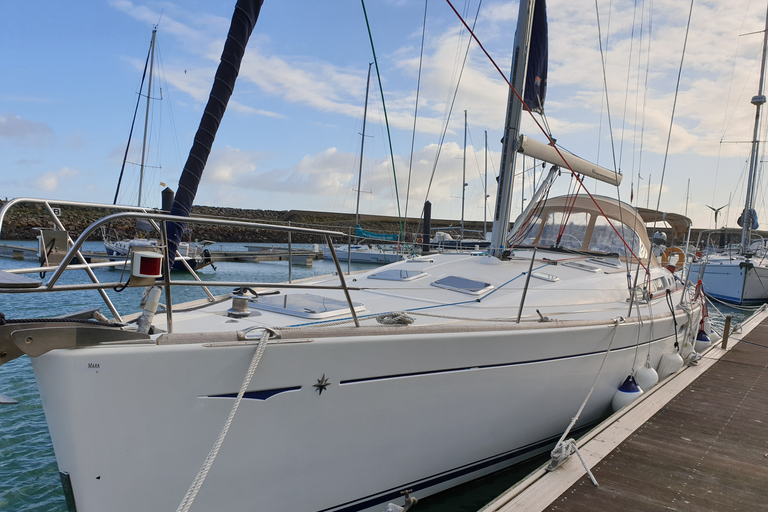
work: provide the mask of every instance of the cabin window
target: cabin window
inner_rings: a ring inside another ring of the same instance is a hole
[[[622,235],[624,239],[635,254],[642,259],[647,257],[646,246],[642,243],[638,234],[630,227],[614,219],[612,223],[616,230],[613,229],[605,218],[601,216],[596,219],[588,249],[592,251],[611,253],[616,253],[623,256],[631,256],[628,252],[621,238],[616,232]]]
[[[556,246],[574,250],[581,250],[589,226],[590,214],[585,212],[573,212],[569,215],[558,211],[554,211],[546,215],[546,221],[542,230],[541,225],[541,218],[537,217],[534,224],[523,241],[522,245],[529,245],[536,244],[541,247],[552,247]],[[538,235],[538,242],[535,241]]]

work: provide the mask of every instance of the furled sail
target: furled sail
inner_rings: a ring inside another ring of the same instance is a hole
[[[220,123],[233,91],[247,43],[257,20],[263,0],[238,0],[211,91],[187,161],[180,177],[176,195],[170,214],[189,217],[192,205]],[[184,228],[184,223],[168,223],[168,248],[171,266]]]
[[[531,111],[541,113],[543,112],[546,90],[548,59],[548,27],[545,0],[536,0],[533,15],[529,53],[524,92],[524,101]]]

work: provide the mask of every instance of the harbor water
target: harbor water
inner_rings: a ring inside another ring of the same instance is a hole
[[[18,401],[17,405],[0,405],[0,512],[67,512],[55,458],[30,360],[26,355],[0,367],[0,393]],[[548,459],[544,456],[420,501],[412,510],[416,512],[475,512]],[[60,315],[98,307],[108,317],[109,312],[96,291],[90,291],[26,295],[0,294],[0,312],[12,319]],[[207,266],[198,273],[204,281],[284,282],[288,280],[288,261],[255,263],[215,262],[216,270]],[[137,311],[142,289],[128,288],[121,292],[109,290],[108,294],[120,313],[128,314]],[[334,273],[335,269],[331,261],[315,260],[311,267],[295,265],[291,268],[293,279]],[[734,323],[742,322],[749,314],[750,310],[737,310],[715,303],[710,309],[714,325],[721,325],[725,314],[734,315]],[[173,301],[179,303],[206,297],[204,292],[196,287],[182,287],[174,290]],[[118,282],[123,271],[119,269],[96,269],[95,273],[101,282]],[[0,269],[36,266],[34,261],[0,258]],[[88,282],[84,271],[73,271],[64,274],[62,283]],[[244,244],[217,244],[209,248],[214,251],[245,251]],[[101,242],[88,242],[84,250],[103,251]],[[365,264],[352,264],[350,271],[374,268]],[[14,245],[35,246],[36,242],[5,242]],[[227,289],[214,289],[213,294],[227,293]],[[296,249],[309,248],[293,245]],[[184,278],[175,274],[174,279]],[[26,274],[32,278],[38,274]]]

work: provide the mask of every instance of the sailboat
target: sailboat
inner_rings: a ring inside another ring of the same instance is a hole
[[[121,238],[113,228],[105,226],[101,233],[107,255],[115,259],[128,260],[132,251],[156,248],[161,245],[157,238],[138,236],[142,232],[148,232],[159,231],[159,227],[149,221],[145,220],[137,222],[136,235],[133,239]],[[154,58],[157,29],[156,25],[153,29],[147,58],[148,68],[148,83],[146,97],[146,108],[140,165],[140,171],[137,206],[142,208],[142,202],[147,145],[154,66]],[[174,262],[173,269],[178,270],[198,269],[212,263],[210,252],[205,248],[213,243],[212,241],[194,242],[190,240],[180,243],[178,260]],[[127,160],[130,143],[129,137],[113,203],[117,205],[123,174]],[[170,208],[173,192],[167,187],[163,194],[165,199],[169,192],[171,199],[167,201]],[[131,134],[134,132],[132,124]],[[138,101],[141,102],[141,93]]]
[[[337,274],[291,284],[206,282],[235,292],[154,313],[163,294],[171,305],[171,288],[198,283],[173,280],[158,268],[171,264],[184,223],[212,223],[340,237],[343,233],[188,216],[203,166],[237,75],[238,66],[262,1],[239,0],[219,70],[170,215],[133,213],[169,223],[168,248],[133,267],[130,285],[148,287],[139,315],[113,323],[59,319],[53,322],[8,319],[0,328],[0,364],[23,354],[30,354],[67,499],[79,512],[157,510],[382,511],[484,475],[560,446],[570,428],[585,430],[608,415],[617,389],[641,366],[673,361],[670,372],[680,368],[699,326],[702,300],[655,260],[641,219],[630,205],[603,196],[547,197],[562,165],[581,175],[616,184],[621,176],[546,145],[519,136],[522,102],[510,91],[491,254],[450,253],[421,256],[359,273],[349,283],[335,258]],[[525,75],[542,83],[543,72],[529,62],[529,48],[547,43],[544,0],[520,2],[511,85],[515,91],[532,92]],[[522,149],[554,166],[509,234],[509,206],[516,153]],[[70,292],[73,286],[57,284],[62,266],[44,284],[34,278],[0,273],[0,293]],[[97,221],[72,245],[67,260],[73,258]],[[115,287],[115,283],[92,284],[84,288]],[[0,210],[1,221],[16,199]]]
[[[464,146],[462,170],[461,222],[458,237],[454,237],[449,231],[444,228],[438,228],[434,236],[431,240],[431,249],[439,251],[452,250],[477,250],[489,248],[490,240],[470,238],[466,236],[465,223],[465,196],[467,184],[466,179],[466,158],[467,136],[467,112],[465,109],[464,114]],[[486,183],[487,181],[487,168],[486,170]]]
[[[738,220],[738,225],[742,228],[741,241],[737,251],[726,250],[707,254],[700,260],[691,265],[690,274],[692,279],[700,279],[705,293],[717,299],[730,303],[741,305],[768,302],[768,262],[766,258],[768,249],[761,240],[757,241],[752,239],[752,231],[758,229],[758,219],[754,208],[758,178],[761,108],[765,103],[764,86],[766,62],[766,56],[768,48],[768,14],[767,12],[758,90],[758,94],[752,98],[751,102],[756,108],[744,209]]]
[[[369,232],[361,228],[359,212],[362,180],[362,172],[368,102],[372,63],[369,63],[364,106],[363,126],[361,136],[361,142],[360,159],[358,173],[358,185],[355,218],[355,233],[356,243],[337,246],[333,252],[329,246],[323,248],[324,259],[333,259],[335,253],[343,261],[363,263],[385,264],[400,261],[404,259],[403,251],[390,249],[381,246],[380,243],[397,243],[399,239],[398,235]]]

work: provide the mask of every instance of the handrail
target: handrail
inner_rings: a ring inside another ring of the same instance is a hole
[[[170,300],[170,287],[175,286],[202,286],[211,298],[212,294],[205,288],[212,286],[228,287],[297,288],[306,289],[311,288],[343,291],[356,327],[360,326],[349,291],[362,289],[347,286],[336,254],[333,248],[332,237],[345,236],[342,232],[301,227],[267,224],[249,221],[203,217],[182,217],[165,213],[160,210],[126,206],[72,201],[60,201],[32,198],[16,198],[7,202],[0,210],[0,235],[6,213],[14,206],[22,203],[42,204],[60,230],[66,230],[52,209],[51,204],[65,206],[83,207],[112,210],[124,210],[103,217],[91,223],[74,242],[68,237],[69,250],[61,263],[56,267],[47,267],[46,270],[55,268],[54,273],[46,284],[37,288],[15,289],[3,289],[2,293],[24,293],[57,292],[94,289],[98,291],[116,319],[123,321],[104,291],[125,283],[100,283],[96,277],[80,251],[84,242],[103,225],[122,219],[147,219],[157,226],[158,221],[162,227],[160,231],[164,241],[164,227],[167,222],[181,222],[195,224],[227,226],[269,230],[323,236],[331,248],[331,252],[340,282],[339,286],[268,283],[214,282],[203,282],[192,272],[197,281],[171,281],[167,261],[167,244],[163,243],[161,248],[164,252],[166,267],[162,284],[166,287],[167,317],[168,330],[172,333],[172,304]],[[85,269],[91,278],[92,284],[56,285],[63,272],[69,268]],[[77,257],[82,265],[71,266],[67,264]]]
[[[99,226],[120,219],[152,219],[161,221],[180,222],[198,224],[219,225],[299,233],[312,234],[322,236],[343,236],[343,233],[331,231],[264,224],[247,221],[242,221],[215,219],[195,217],[185,217],[167,214],[157,213],[119,212],[104,217],[94,222],[85,229],[65,257],[65,262],[77,252],[90,234],[96,231]],[[52,287],[66,268],[61,264],[58,269],[51,278],[47,286]]]

